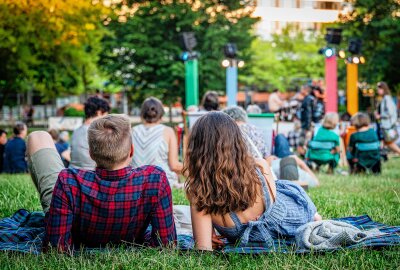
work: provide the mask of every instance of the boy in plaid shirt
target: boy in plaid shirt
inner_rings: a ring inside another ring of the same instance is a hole
[[[108,244],[130,243],[154,246],[165,246],[176,243],[176,233],[173,215],[171,190],[165,173],[161,168],[154,166],[146,166],[135,168],[129,166],[134,151],[132,143],[130,123],[126,117],[114,115],[109,115],[93,121],[88,130],[89,154],[97,165],[95,171],[90,171],[73,168],[65,169],[49,134],[43,131],[33,132],[28,138],[28,160],[33,181],[40,195],[41,202],[46,215],[46,231],[44,249],[51,246],[62,252],[71,252],[80,246],[91,247],[103,247]],[[150,224],[152,229],[149,234],[144,233]]]

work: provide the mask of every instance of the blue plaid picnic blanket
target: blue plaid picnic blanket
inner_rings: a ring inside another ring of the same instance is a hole
[[[19,209],[13,216],[6,218],[0,219],[0,251],[12,251],[37,254],[41,252],[43,238],[44,238],[44,212],[30,212],[24,209]],[[365,241],[346,247],[348,249],[371,247],[375,248],[380,247],[400,245],[400,226],[389,226],[381,223],[375,222],[368,215],[339,218],[335,220],[346,222],[362,230],[367,230],[376,228],[380,230],[383,234],[379,236],[367,239]],[[274,252],[286,253],[290,252],[297,253],[306,253],[311,251],[296,249],[294,239],[275,239],[273,247],[263,246],[263,243],[250,243],[245,247],[238,247],[228,243],[220,252],[227,253],[258,254]],[[192,250],[194,247],[194,241],[191,235],[178,235],[178,247],[182,250]]]

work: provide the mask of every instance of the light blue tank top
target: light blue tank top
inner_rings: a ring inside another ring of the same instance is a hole
[[[214,224],[214,226],[220,234],[226,237],[230,242],[235,243],[242,247],[247,245],[250,242],[263,242],[264,246],[273,246],[273,240],[279,238],[294,237],[298,227],[312,221],[316,212],[316,207],[303,189],[298,185],[286,180],[276,180],[276,199],[273,203],[270,197],[269,190],[262,174],[258,168],[257,173],[262,183],[262,187],[263,191],[266,210],[256,221],[250,221],[245,224],[241,223],[240,219],[234,211],[229,214],[235,225],[234,227],[225,227]]]

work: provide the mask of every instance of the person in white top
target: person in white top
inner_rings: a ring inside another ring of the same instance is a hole
[[[281,108],[283,106],[284,102],[280,97],[280,94],[278,89],[275,89],[270,95],[268,99],[268,103],[269,111],[273,113],[274,113],[278,112]]]
[[[143,103],[141,109],[141,114],[142,124],[133,127],[132,134],[134,149],[134,154],[131,163],[133,167],[137,167],[145,165],[153,165],[161,167],[166,173],[168,179],[171,186],[180,188],[184,185],[178,182],[178,175],[182,172],[183,164],[178,159],[178,145],[174,130],[170,127],[161,124],[162,117],[164,114],[164,110],[161,101],[153,97],[149,97]]]

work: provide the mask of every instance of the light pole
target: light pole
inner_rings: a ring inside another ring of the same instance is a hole
[[[336,45],[340,45],[342,36],[341,35],[342,29],[332,28],[328,28],[325,37],[326,42],[327,41],[328,45],[327,47],[320,49],[319,53],[323,54],[325,57],[325,74],[326,94],[327,98],[326,103],[326,112],[338,112],[338,98],[337,75],[337,62],[336,51],[335,47],[329,45],[329,44]]]
[[[353,115],[359,111],[359,101],[358,80],[358,64],[364,64],[366,61],[364,56],[360,55],[362,44],[361,39],[352,39],[349,43],[348,50],[352,55],[345,60],[347,72],[347,110],[350,115]]]
[[[238,81],[238,68],[244,67],[244,61],[236,58],[237,54],[237,50],[236,45],[232,43],[227,43],[224,48],[224,53],[227,58],[222,61],[222,66],[226,68],[226,84],[227,102],[227,106],[237,106]]]
[[[181,55],[181,60],[185,62],[185,103],[186,107],[193,105],[198,105],[199,101],[199,90],[198,57],[198,53],[192,50],[197,46],[197,42],[193,32],[183,32],[181,38],[182,43],[185,50]]]
[[[185,61],[185,86],[186,104],[186,108],[191,105],[198,105],[199,95],[198,65],[198,61],[197,58],[194,58],[189,60]]]

